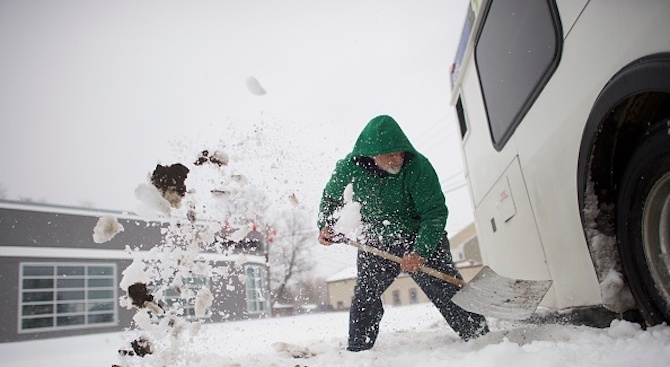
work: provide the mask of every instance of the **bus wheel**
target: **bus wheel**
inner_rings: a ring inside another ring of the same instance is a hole
[[[617,204],[617,236],[623,269],[639,309],[648,324],[653,325],[670,321],[670,119],[654,126],[643,141],[637,148],[628,164],[621,182]]]

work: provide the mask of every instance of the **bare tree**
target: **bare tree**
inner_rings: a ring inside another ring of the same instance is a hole
[[[45,204],[47,203],[46,199],[43,198],[39,199],[35,199],[30,197],[24,196],[19,196],[18,201],[27,203],[38,204]]]
[[[295,290],[292,292],[296,294],[294,297],[299,303],[308,304],[323,305],[327,303],[327,288],[325,279],[308,276],[300,279],[295,286]]]
[[[274,299],[283,302],[293,303],[297,295],[294,287],[301,279],[308,278],[308,274],[313,269],[314,265],[310,258],[309,248],[314,244],[315,235],[311,230],[312,224],[305,213],[297,210],[293,210],[285,213],[276,221],[277,235],[269,249],[269,259],[271,271],[271,286]]]
[[[78,202],[78,206],[81,208],[87,209],[91,209],[95,208],[95,204],[90,200],[83,199],[85,200],[79,200]]]
[[[0,199],[6,199],[7,197],[7,191],[4,185],[0,184]]]

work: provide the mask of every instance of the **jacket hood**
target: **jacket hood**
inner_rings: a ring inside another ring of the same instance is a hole
[[[359,136],[350,155],[352,157],[369,157],[402,151],[413,154],[417,153],[398,124],[392,117],[386,115],[382,115],[374,118],[368,123]]]

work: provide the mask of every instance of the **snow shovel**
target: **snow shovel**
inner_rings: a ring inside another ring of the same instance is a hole
[[[523,280],[507,278],[499,275],[487,266],[483,267],[473,279],[467,283],[460,279],[453,277],[427,266],[422,266],[420,271],[450,283],[458,285],[462,288],[452,299],[454,303],[468,311],[486,316],[505,319],[521,320],[530,317],[534,312],[552,284],[552,280]],[[402,258],[373,247],[350,240],[346,240],[347,244],[394,262],[401,263]]]

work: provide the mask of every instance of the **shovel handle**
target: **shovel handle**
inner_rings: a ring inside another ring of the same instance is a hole
[[[356,247],[366,252],[368,252],[399,264],[402,262],[402,258],[398,256],[389,253],[368,245],[362,244],[356,241],[348,240],[344,241],[349,245]],[[466,282],[460,279],[451,276],[430,267],[422,265],[420,268],[420,271],[432,276],[450,283],[458,285],[462,287],[466,285]]]

